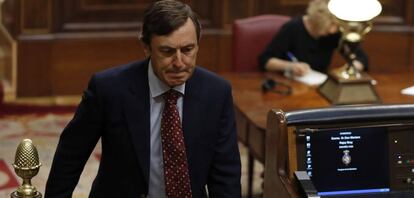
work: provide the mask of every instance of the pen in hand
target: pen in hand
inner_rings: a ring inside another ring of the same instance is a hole
[[[287,54],[288,58],[292,61],[292,63],[285,73],[286,76],[290,78],[292,75],[296,75],[300,76],[304,75],[310,71],[310,67],[307,63],[301,62],[296,58],[292,52],[288,51]]]
[[[293,55],[293,52],[292,54],[289,50],[287,53],[288,58],[293,62],[299,62],[297,58]]]

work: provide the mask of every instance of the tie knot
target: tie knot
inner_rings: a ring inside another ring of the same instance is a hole
[[[174,90],[175,89],[170,89],[170,90],[164,93],[163,96],[164,99],[166,103],[172,104],[176,105],[177,101],[180,96],[180,93]]]

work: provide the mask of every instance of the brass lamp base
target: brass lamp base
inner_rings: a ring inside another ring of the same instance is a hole
[[[42,198],[42,194],[38,192],[35,193],[37,194],[30,196],[24,196],[20,195],[15,191],[11,194],[11,198],[24,198],[22,197],[27,198]]]
[[[359,73],[357,78],[343,78],[337,71],[333,71],[328,74],[328,78],[323,84],[319,86],[318,90],[322,96],[323,96],[331,103],[336,105],[351,104],[381,103],[374,86],[374,81],[372,77],[365,73]]]

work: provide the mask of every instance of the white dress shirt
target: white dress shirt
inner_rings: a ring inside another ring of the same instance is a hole
[[[161,138],[160,129],[162,116],[162,112],[164,107],[164,100],[162,94],[171,89],[171,88],[159,79],[155,74],[150,60],[149,65],[148,76],[150,95],[150,152],[149,186],[147,198],[166,198],[165,188],[163,166],[163,160]],[[180,116],[180,120],[182,120],[183,98],[182,95],[177,101],[177,106]],[[181,85],[172,88],[184,95],[185,89],[185,83]]]

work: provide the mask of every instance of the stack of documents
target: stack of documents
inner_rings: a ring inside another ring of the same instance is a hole
[[[414,95],[414,86],[412,86],[401,90],[401,93],[407,95]]]
[[[319,85],[323,83],[327,78],[327,75],[323,73],[314,70],[310,70],[310,72],[303,76],[297,76],[293,77],[293,79],[308,85],[314,86],[312,85]]]

